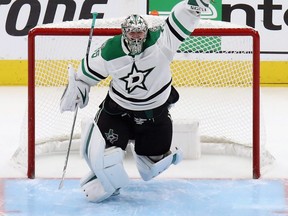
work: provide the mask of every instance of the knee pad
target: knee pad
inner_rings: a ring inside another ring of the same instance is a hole
[[[95,122],[91,119],[88,123],[87,121],[82,131],[81,138],[81,144],[82,152],[83,156],[91,170],[89,174],[81,180],[81,186],[85,193],[88,200],[94,202],[100,202],[104,200],[112,195],[121,188],[127,185],[129,180],[128,176],[123,166],[124,153],[122,149],[118,147],[112,147],[105,149],[105,141],[98,127]]]
[[[136,161],[136,165],[141,177],[144,181],[148,181],[157,176],[167,169],[172,164],[176,165],[177,164],[183,159],[183,154],[181,150],[176,148],[175,150],[169,151],[167,155],[165,155],[165,157],[160,160],[156,162],[154,162],[146,156],[138,155],[136,153],[134,149],[134,145],[131,145],[131,149],[134,157]]]

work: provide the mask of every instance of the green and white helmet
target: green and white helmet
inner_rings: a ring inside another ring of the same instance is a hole
[[[144,18],[139,15],[135,14],[131,14],[133,15],[128,16],[125,20],[121,25],[122,30],[122,34],[124,39],[127,44],[129,50],[132,55],[138,54],[141,53],[143,44],[145,42],[147,35],[148,29],[148,25]],[[145,34],[144,38],[138,39],[129,39],[126,34],[130,32],[144,32]]]

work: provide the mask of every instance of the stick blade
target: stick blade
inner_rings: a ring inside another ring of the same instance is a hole
[[[64,170],[62,176],[61,180],[58,187],[58,190],[62,189],[62,188],[64,184],[64,179],[66,171],[67,170]]]

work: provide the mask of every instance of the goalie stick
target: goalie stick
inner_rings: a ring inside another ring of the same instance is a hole
[[[78,106],[77,106],[75,111],[74,116],[73,122],[70,135],[68,149],[67,148],[67,153],[64,166],[63,169],[62,176],[58,189],[60,190],[63,186],[65,176],[68,163],[72,141],[74,130],[76,120],[78,111]],[[89,37],[86,53],[86,56],[89,55],[90,48],[93,34],[94,26],[95,26],[96,18],[98,13],[95,12],[91,14],[93,15],[92,22]]]

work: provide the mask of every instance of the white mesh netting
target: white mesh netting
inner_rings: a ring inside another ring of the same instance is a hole
[[[171,66],[171,70],[173,74],[173,84],[180,93],[180,100],[171,110],[172,117],[177,124],[185,124],[197,120],[200,124],[200,135],[203,146],[202,153],[210,153],[233,154],[245,156],[252,156],[252,142],[253,132],[252,128],[253,106],[253,50],[252,37],[239,35],[233,36],[193,36],[189,38],[180,46]],[[88,41],[88,35],[78,36],[71,34],[64,36],[44,35],[35,36],[35,101],[36,155],[66,151],[73,119],[73,113],[59,113],[59,102],[67,81],[67,65],[71,64],[76,68],[85,53]],[[89,106],[79,111],[74,134],[75,139],[80,139],[80,123],[82,118],[94,116],[100,103],[107,93],[108,80],[91,89]],[[27,116],[25,116],[23,126],[21,144],[12,159],[23,166],[27,165]],[[58,28],[90,28],[91,20],[83,20],[75,22],[67,22],[42,26],[48,32]],[[212,28],[216,29],[239,28],[244,27],[218,21],[206,21],[202,20],[198,29]],[[273,159],[265,149],[265,132],[263,124],[260,125],[261,156],[262,164],[268,163]],[[95,28],[119,28],[123,18],[104,20],[97,20]],[[151,27],[163,24],[165,17],[144,16]],[[92,42],[91,49],[102,44],[109,36],[100,36],[94,35]],[[73,142],[72,150],[78,150],[79,142]]]

